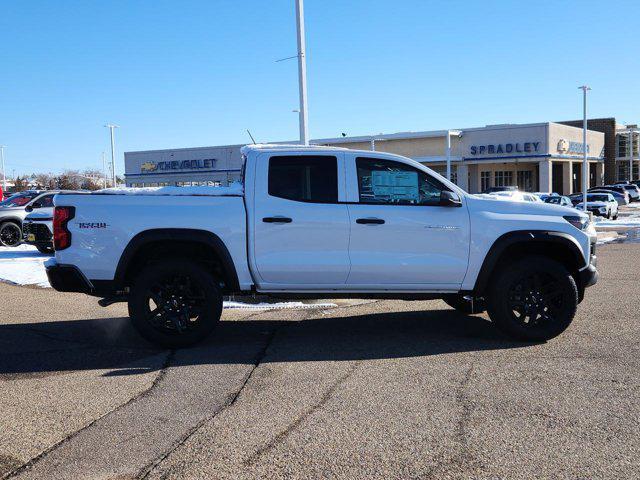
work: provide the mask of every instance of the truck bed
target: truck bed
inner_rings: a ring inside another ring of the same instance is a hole
[[[202,230],[216,234],[227,247],[235,265],[240,286],[250,288],[252,281],[248,268],[246,246],[246,213],[241,187],[164,187],[148,189],[110,189],[88,194],[66,194],[55,196],[55,206],[75,206],[75,217],[67,224],[72,236],[72,246],[56,253],[56,260],[59,264],[82,265],[84,275],[91,280],[113,280],[119,260],[125,249],[134,237],[142,232],[152,230],[183,229]]]

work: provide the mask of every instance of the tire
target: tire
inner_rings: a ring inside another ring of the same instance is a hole
[[[486,306],[484,300],[480,300],[476,299],[472,302],[465,299],[463,295],[459,294],[452,294],[442,297],[443,301],[456,310],[461,313],[468,315],[476,314],[484,312],[486,310]]]
[[[176,259],[146,266],[135,279],[131,289],[128,301],[129,315],[136,330],[147,340],[156,345],[167,348],[181,348],[190,346],[204,339],[213,331],[219,320],[222,312],[223,301],[221,289],[211,274],[190,260]]]
[[[487,310],[492,321],[499,330],[516,339],[526,341],[546,341],[557,336],[569,327],[575,315],[579,301],[578,289],[575,280],[562,264],[543,256],[528,256],[510,265],[504,267],[493,277],[487,301]]]
[[[0,225],[0,245],[7,247],[15,247],[19,245],[22,241],[22,231],[19,224],[9,221]]]
[[[40,253],[51,255],[54,254],[54,250],[53,246],[47,245],[36,245],[36,247]]]

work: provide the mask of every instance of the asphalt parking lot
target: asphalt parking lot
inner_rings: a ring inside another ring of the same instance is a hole
[[[518,478],[638,478],[640,474],[640,347],[638,266],[640,243],[611,244],[599,247],[600,283],[588,291],[572,327],[553,342],[533,345],[512,342],[495,331],[485,316],[463,316],[439,301],[410,302],[394,301],[367,302],[328,309],[268,311],[227,310],[215,337],[196,348],[171,352],[158,350],[145,343],[128,326],[124,304],[102,309],[88,296],[0,284],[0,412],[0,475],[12,478]]]

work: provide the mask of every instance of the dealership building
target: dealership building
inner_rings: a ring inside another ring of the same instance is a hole
[[[311,140],[312,144],[388,152],[409,157],[445,175],[447,158],[451,161],[451,180],[471,193],[477,193],[494,186],[516,185],[523,191],[552,191],[565,194],[580,191],[582,183],[583,132],[573,121],[524,124],[489,125],[484,127],[417,132],[407,132],[351,137],[344,137]],[[125,178],[127,186],[202,185],[225,185],[241,177],[242,161],[240,151],[241,145],[132,152],[125,153]],[[615,124],[615,119],[589,119],[587,135],[588,181],[590,186],[615,181],[629,168],[631,155],[637,155],[638,134],[628,127]],[[635,150],[623,151],[634,141]]]

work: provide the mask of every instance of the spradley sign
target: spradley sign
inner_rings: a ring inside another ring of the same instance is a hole
[[[497,144],[479,145],[474,145],[470,146],[470,151],[471,155],[505,154],[514,153],[534,153],[539,151],[540,142],[523,142],[521,143],[518,142],[514,143]]]
[[[557,146],[557,151],[564,154],[580,154],[584,153],[584,143],[580,142],[569,141],[565,139],[560,139]],[[587,143],[586,149],[589,154],[589,146]]]
[[[178,160],[154,162],[144,162],[140,168],[141,173],[149,173],[159,171],[165,171],[178,170],[176,171],[192,170],[211,169],[215,168],[216,159],[196,159],[194,160]]]

